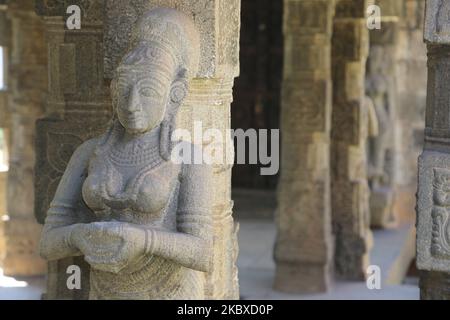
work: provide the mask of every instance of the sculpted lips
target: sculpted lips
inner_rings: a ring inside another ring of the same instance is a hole
[[[138,116],[130,116],[132,117],[128,117],[126,118],[130,121],[135,121],[141,118]]]
[[[126,120],[130,121],[134,122],[132,121],[136,121],[140,119],[141,119],[142,116],[139,114],[132,114],[134,115],[130,115],[126,116]]]

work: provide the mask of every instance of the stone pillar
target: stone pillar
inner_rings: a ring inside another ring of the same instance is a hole
[[[367,7],[367,0],[341,0],[336,3],[336,12],[334,20],[332,47],[333,92],[331,160],[331,189],[333,230],[336,238],[335,247],[335,272],[338,277],[351,280],[361,280],[365,278],[369,260],[368,254],[372,244],[370,228],[369,193],[367,178],[366,143],[368,134],[369,118],[369,111],[365,102],[365,72],[368,49],[368,30],[366,26],[365,12]]]
[[[214,128],[225,134],[230,127],[230,110],[233,82],[239,71],[240,0],[203,0],[199,1],[163,0],[123,2],[118,0],[102,1],[72,1],[81,7],[83,12],[81,30],[64,30],[65,1],[59,1],[57,5],[47,6],[48,1],[38,1],[38,12],[46,17],[47,40],[49,47],[49,95],[45,118],[38,123],[38,175],[37,188],[41,194],[36,201],[37,215],[42,222],[59,180],[73,151],[80,143],[104,130],[108,122],[110,101],[108,84],[119,61],[126,52],[129,42],[131,30],[139,17],[146,11],[156,7],[171,7],[182,11],[193,17],[201,33],[201,59],[200,72],[190,85],[190,92],[179,114],[179,127],[192,129],[196,121],[201,121],[203,129]],[[215,167],[214,206],[214,271],[205,275],[206,299],[238,299],[239,295],[236,263],[237,255],[237,227],[232,220],[231,181],[231,165],[221,165]],[[81,257],[50,263],[47,298],[86,299],[89,291],[88,267]],[[82,265],[82,290],[67,290],[66,285],[66,267],[71,264]],[[223,141],[227,147],[233,144],[228,141]]]
[[[426,117],[425,140],[424,150],[419,159],[419,174],[417,200],[417,267],[422,271],[420,279],[421,298],[426,300],[431,299],[441,299],[450,300],[450,216],[449,211],[450,203],[449,199],[450,181],[450,52],[450,22],[448,18],[450,14],[450,2],[443,0],[427,0],[424,37],[428,50],[428,79]]]
[[[104,51],[103,46],[103,20],[104,0],[87,1],[74,1],[70,3],[81,7],[81,29],[68,30],[65,25],[67,16],[65,1],[50,2],[44,1],[36,1],[38,14],[44,17],[45,27],[45,40],[48,51],[48,70],[49,78],[47,100],[44,116],[37,122],[37,140],[35,215],[40,223],[44,223],[46,213],[67,164],[73,152],[82,142],[99,134],[107,128],[111,115],[111,107],[108,85],[104,83],[103,66]],[[89,291],[89,266],[81,256],[48,262],[47,291],[44,299],[87,299]],[[81,290],[68,290],[66,283],[68,275],[66,271],[69,265],[78,265],[81,269]]]
[[[284,0],[284,33],[285,45],[281,116],[282,146],[281,172],[278,189],[278,206],[276,217],[278,231],[275,248],[276,273],[274,286],[277,290],[296,293],[325,292],[330,284],[333,250],[333,242],[331,226],[330,197],[330,178],[329,159],[332,93],[331,72],[331,38],[333,23],[334,1],[326,0],[309,1],[305,0]]]
[[[8,3],[8,15],[11,25],[12,34],[10,47],[8,105],[10,136],[10,149],[7,191],[7,219],[4,224],[5,244],[5,256],[3,267],[5,275],[26,276],[45,274],[45,263],[38,255],[38,244],[41,228],[36,222],[33,215],[34,182],[34,163],[35,159],[34,146],[34,133],[35,121],[42,113],[44,95],[47,83],[46,62],[46,49],[43,37],[43,26],[40,19],[34,12],[34,2],[30,0],[21,0]]]
[[[399,169],[394,209],[400,223],[406,222],[411,223],[415,218],[415,206],[416,202],[415,193],[417,189],[417,159],[423,148],[423,130],[425,123],[426,93],[426,86],[427,61],[426,46],[423,41],[423,32],[425,8],[425,0],[406,0],[404,9],[399,24],[399,39],[397,59],[398,99],[398,127],[400,128],[399,137]]]
[[[3,219],[7,214],[7,210],[6,206],[7,202],[6,190],[7,178],[7,173],[2,166],[5,156],[4,152],[8,149],[6,134],[8,127],[8,122],[9,114],[7,106],[7,91],[1,88],[0,89],[0,127],[3,131],[3,138],[0,133],[0,267],[2,267],[4,258],[6,252],[5,245],[4,224]],[[7,8],[6,1],[0,1],[0,46],[6,49],[10,46],[10,22],[7,16]],[[6,61],[4,61],[3,68],[7,68],[5,65]],[[5,50],[3,54],[7,54],[7,50]],[[8,58],[4,56],[4,60]],[[5,70],[0,70],[1,73]]]
[[[146,1],[142,0],[134,1],[132,6],[120,0],[112,0],[107,3],[106,9],[105,60],[105,77],[110,79],[118,61],[126,51],[129,37],[133,24],[141,14],[155,7],[170,7],[181,11],[193,17],[196,24],[201,33],[201,47],[200,70],[196,78],[190,85],[190,91],[185,103],[180,109],[178,119],[178,127],[194,132],[195,122],[201,122],[203,131],[211,128],[220,130],[226,138],[230,136],[227,132],[231,125],[230,106],[232,100],[232,90],[234,79],[239,73],[239,41],[240,19],[240,0],[158,0]],[[236,262],[238,250],[237,243],[237,230],[232,217],[231,184],[231,165],[224,165],[216,166],[214,179],[215,185],[213,194],[214,222],[214,246],[213,271],[205,276],[206,292],[204,296],[208,299],[238,299],[239,295]],[[224,141],[224,149],[228,148],[228,152],[232,153],[231,141]]]
[[[381,7],[381,29],[370,30],[370,47],[367,70],[366,90],[374,105],[379,125],[379,133],[377,137],[370,139],[369,148],[369,178],[371,190],[370,200],[371,220],[371,226],[377,228],[392,227],[398,222],[394,210],[397,176],[400,169],[398,165],[399,149],[399,132],[400,128],[397,119],[397,81],[396,77],[398,33],[399,23],[398,13],[401,2],[396,1],[379,0],[375,3]]]

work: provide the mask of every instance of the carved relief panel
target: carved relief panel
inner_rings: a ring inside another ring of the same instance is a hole
[[[418,214],[417,221],[417,262],[419,269],[424,270],[450,272],[450,169],[446,164],[450,162],[450,155],[426,151],[419,157],[419,181],[417,210]]]

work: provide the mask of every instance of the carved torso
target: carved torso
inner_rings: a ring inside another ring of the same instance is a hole
[[[139,142],[131,143],[123,150],[119,150],[115,145],[119,132],[115,131],[109,136],[103,144],[99,146],[90,162],[87,178],[83,186],[83,199],[100,220],[114,220],[139,224],[143,224],[163,229],[174,230],[174,219],[169,217],[175,213],[167,211],[170,198],[175,196],[181,173],[181,167],[169,161],[165,161],[160,157],[158,145],[146,145],[144,140],[140,145]]]
[[[148,143],[133,143],[120,150],[115,146],[121,133],[121,129],[113,129],[97,147],[89,163],[88,174],[82,189],[83,200],[94,213],[99,221],[109,221],[113,220],[147,226],[157,230],[176,231],[177,227],[176,219],[178,196],[178,192],[182,177],[182,166],[163,160],[159,154],[158,145],[152,145]],[[91,269],[91,298],[96,299],[114,298],[121,299],[167,299],[186,298],[187,294],[185,290],[189,288],[193,298],[201,298],[203,294],[201,283],[197,278],[203,276],[198,272],[181,266],[173,262],[157,256],[152,257],[138,261],[132,266],[117,274]],[[192,291],[191,282],[198,282],[197,290]]]

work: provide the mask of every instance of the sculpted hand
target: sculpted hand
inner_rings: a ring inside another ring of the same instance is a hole
[[[85,260],[90,264],[92,268],[104,271],[116,273],[127,270],[130,272],[134,264],[145,258],[146,246],[146,231],[138,226],[127,223],[115,222],[96,222],[90,224],[82,225],[74,230],[71,238],[72,243],[85,255]]]

